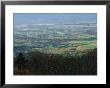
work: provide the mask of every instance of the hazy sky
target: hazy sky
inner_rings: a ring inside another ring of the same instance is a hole
[[[98,14],[92,13],[14,13],[14,25],[24,24],[28,24],[43,23],[57,23],[61,22],[59,23],[65,22],[69,22],[84,21],[95,21],[96,23],[97,15]]]

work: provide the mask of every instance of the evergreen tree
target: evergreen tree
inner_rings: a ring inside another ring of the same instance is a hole
[[[26,68],[26,62],[28,61],[26,61],[24,56],[23,53],[19,53],[17,56],[16,61],[16,65],[19,70],[22,70]]]

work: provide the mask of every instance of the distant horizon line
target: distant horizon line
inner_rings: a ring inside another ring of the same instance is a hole
[[[16,25],[12,24],[15,26],[21,26],[34,25],[47,25],[60,24],[70,24],[77,23],[75,24],[83,23],[87,23],[85,22],[92,23],[97,23],[97,21],[95,20],[93,21],[78,21],[66,22],[62,23],[64,22],[55,22],[57,23],[53,22],[54,23],[49,22],[45,23],[47,22],[42,23],[44,22],[37,22],[33,23],[21,24],[14,24]]]

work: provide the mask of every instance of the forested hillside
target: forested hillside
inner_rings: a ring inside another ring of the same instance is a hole
[[[92,49],[94,50],[90,50],[85,54],[78,56],[80,55],[72,56],[68,54],[67,55],[59,54],[46,54],[42,52],[37,51],[33,51],[26,54],[20,53],[15,57],[14,62],[14,75],[96,75],[97,73],[97,49]]]

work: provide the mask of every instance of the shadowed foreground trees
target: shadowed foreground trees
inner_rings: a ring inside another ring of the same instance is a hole
[[[96,75],[97,73],[97,49],[92,50],[88,51],[89,52],[83,55],[79,56],[77,56],[65,55],[65,57],[62,53],[62,55],[56,54],[47,54],[37,51],[33,51],[28,53],[23,56],[23,52],[22,55],[18,54],[19,55],[14,58],[14,75]]]
[[[27,61],[24,56],[23,53],[19,53],[16,58],[15,62],[13,63],[15,63],[14,66],[15,67],[17,67],[13,69],[16,71],[15,74],[20,73],[20,74],[24,74],[25,73],[24,70],[27,69]]]

